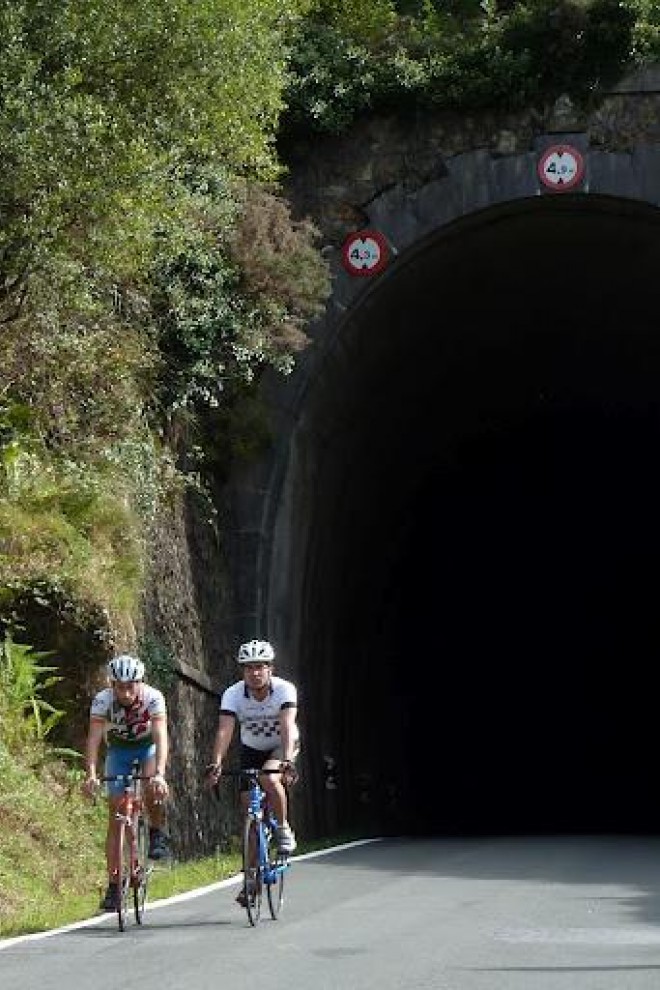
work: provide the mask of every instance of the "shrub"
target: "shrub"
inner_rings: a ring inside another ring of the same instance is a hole
[[[377,23],[351,15],[352,5],[342,0],[326,0],[306,21],[294,48],[284,127],[288,132],[300,129],[338,132],[348,127],[357,116],[371,110],[408,112],[410,107],[433,107],[443,109],[506,109],[547,103],[566,91],[577,100],[584,100],[621,76],[634,61],[659,50],[657,5],[650,0],[525,0],[512,4],[493,1],[443,4],[424,0],[379,5]]]
[[[321,309],[329,290],[328,268],[314,246],[319,232],[307,221],[293,222],[286,204],[265,186],[225,180],[207,188],[207,199],[197,202],[196,226],[190,225],[188,239],[176,256],[166,246],[161,263],[154,269],[152,304],[156,334],[162,362],[158,388],[163,410],[215,408],[223,404],[231,388],[238,382],[249,383],[260,368],[270,365],[284,372],[290,370],[295,353],[305,344],[304,323]]]
[[[0,710],[4,743],[11,749],[21,748],[26,742],[43,742],[54,727],[64,716],[64,712],[53,707],[43,695],[51,687],[62,679],[53,673],[58,667],[45,665],[41,662],[51,653],[34,651],[31,646],[16,642],[8,633],[0,644]]]

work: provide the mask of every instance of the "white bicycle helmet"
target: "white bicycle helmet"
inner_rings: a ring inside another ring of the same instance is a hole
[[[119,655],[110,660],[107,666],[108,677],[113,681],[126,682],[141,681],[144,679],[145,671],[144,665],[139,658],[128,655]]]
[[[275,658],[275,653],[270,643],[266,641],[261,641],[256,639],[242,644],[239,648],[237,659],[239,664],[254,662],[259,662],[272,663]]]

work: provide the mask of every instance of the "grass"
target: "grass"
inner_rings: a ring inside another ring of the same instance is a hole
[[[0,938],[41,931],[91,917],[98,912],[99,899],[106,885],[104,849],[107,815],[106,802],[90,803],[80,793],[80,775],[57,763],[34,767],[29,761],[19,762],[0,746]],[[155,869],[150,886],[150,897],[157,900],[232,876],[240,871],[240,855],[235,851],[185,863],[172,862],[168,867]]]
[[[104,822],[100,811],[82,800],[77,785],[62,766],[49,767],[18,762],[0,747],[0,935],[21,931],[38,930],[43,924],[44,907],[57,905],[57,912],[63,915],[72,910],[72,904],[88,888],[90,876],[94,875]]]
[[[105,888],[105,878],[102,849],[98,849],[96,867],[91,875],[94,879],[87,878],[87,890],[61,898],[53,896],[53,891],[31,881],[29,885],[17,891],[17,899],[21,902],[0,922],[0,936],[5,937],[47,930],[89,918],[99,913],[99,899]],[[154,871],[150,880],[149,891],[150,901],[165,898],[200,887],[237,874],[240,870],[240,857],[236,854],[227,854],[185,863],[174,863],[169,867],[159,867]]]

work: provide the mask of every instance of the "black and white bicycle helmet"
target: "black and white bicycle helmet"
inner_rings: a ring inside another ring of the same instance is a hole
[[[275,658],[275,653],[273,648],[269,642],[255,639],[242,644],[239,648],[237,659],[239,664],[253,662],[259,662],[272,663]]]
[[[145,672],[145,666],[139,658],[124,654],[117,656],[110,660],[107,666],[108,677],[113,681],[124,682],[143,681]]]

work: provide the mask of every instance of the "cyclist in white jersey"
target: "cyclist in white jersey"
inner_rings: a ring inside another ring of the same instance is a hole
[[[92,795],[99,787],[97,772],[99,750],[104,739],[106,744],[105,776],[131,773],[133,761],[138,760],[143,774],[152,777],[144,795],[150,827],[149,854],[150,859],[160,859],[167,855],[167,840],[163,831],[164,815],[163,802],[169,790],[164,776],[168,753],[167,711],[164,697],[160,691],[144,682],[144,665],[138,658],[120,654],[109,662],[107,669],[110,686],[96,694],[91,703],[89,729],[86,748],[87,776],[83,786],[86,793]],[[108,887],[100,908],[113,911],[117,904],[119,865],[116,860],[118,822],[115,812],[123,793],[123,782],[108,781],[109,814],[106,848]]]
[[[297,778],[294,762],[299,750],[299,732],[297,724],[297,690],[295,684],[272,674],[275,655],[272,645],[265,641],[253,640],[240,646],[237,659],[242,669],[243,679],[229,686],[221,696],[219,721],[214,744],[212,762],[207,769],[211,782],[217,782],[221,773],[223,761],[229,749],[237,722],[240,730],[240,768],[281,769],[282,774],[264,774],[261,778],[262,787],[267,792],[271,807],[280,825],[277,836],[278,850],[287,855],[296,849],[296,840],[288,820],[288,805],[285,785],[294,783]],[[243,808],[247,806],[247,784],[241,784]]]

